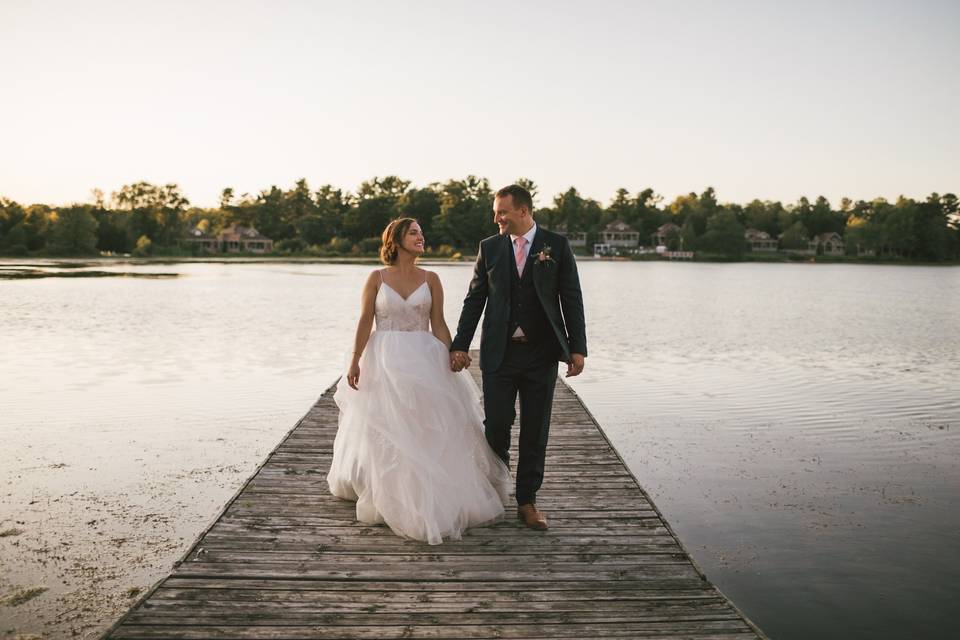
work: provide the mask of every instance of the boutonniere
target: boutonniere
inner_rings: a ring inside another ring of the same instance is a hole
[[[536,256],[537,263],[547,266],[555,262],[552,256],[552,247],[549,245],[545,245],[540,252]]]

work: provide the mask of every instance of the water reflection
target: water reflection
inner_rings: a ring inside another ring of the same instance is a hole
[[[615,296],[588,296],[592,341],[591,374],[575,384],[637,475],[710,577],[774,638],[845,637],[882,638],[939,637],[948,627],[953,595],[944,567],[960,568],[958,500],[960,405],[955,373],[960,367],[957,331],[960,272],[956,269],[787,265],[683,265],[630,265],[636,286]],[[598,294],[616,265],[598,264],[584,270],[585,286]],[[596,332],[609,331],[608,346]]]

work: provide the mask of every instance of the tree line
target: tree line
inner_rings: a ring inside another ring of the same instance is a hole
[[[7,255],[81,256],[103,254],[165,255],[169,256],[198,254],[201,248],[183,240],[193,228],[213,235],[232,224],[253,227],[274,241],[275,254],[371,254],[379,248],[379,234],[390,220],[403,215],[419,220],[432,253],[446,256],[458,251],[473,252],[480,240],[496,232],[491,213],[494,192],[487,179],[474,176],[418,187],[394,175],[365,181],[352,193],[327,184],[313,190],[303,178],[286,190],[273,186],[255,195],[236,195],[232,188],[223,189],[217,208],[192,207],[177,184],[156,185],[145,182],[125,185],[107,197],[101,190],[92,190],[91,202],[57,207],[41,204],[23,205],[0,196],[0,253]],[[749,227],[770,233],[782,249],[805,248],[809,237],[834,231],[844,238],[848,253],[867,252],[880,256],[921,261],[960,260],[960,209],[956,195],[934,193],[921,201],[902,196],[892,203],[880,197],[870,201],[843,199],[836,208],[822,195],[811,202],[805,196],[794,203],[754,200],[746,204],[720,203],[713,188],[676,197],[668,203],[651,188],[635,193],[620,188],[608,204],[584,197],[573,186],[536,210],[535,219],[546,227],[585,233],[587,248],[599,241],[602,230],[611,222],[623,221],[639,233],[641,245],[648,245],[660,226],[669,222],[679,227],[668,239],[669,247],[734,257],[749,250],[743,234]],[[529,178],[517,180],[537,197],[537,187]]]

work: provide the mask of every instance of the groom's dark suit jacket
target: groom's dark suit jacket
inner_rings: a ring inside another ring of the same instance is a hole
[[[524,330],[530,339],[556,341],[558,360],[569,361],[571,353],[587,354],[584,308],[575,260],[567,239],[538,225],[537,231],[527,256],[522,279],[517,277],[513,248],[509,234],[493,236],[481,241],[473,276],[464,304],[451,350],[468,351],[480,318],[486,305],[481,336],[480,369],[487,372],[496,371],[502,363],[509,336],[519,320],[520,326],[531,325],[536,331]],[[518,304],[521,296],[535,300],[540,306],[532,316]],[[541,251],[546,259],[540,260]]]

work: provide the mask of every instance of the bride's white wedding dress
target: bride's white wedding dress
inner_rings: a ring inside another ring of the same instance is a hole
[[[351,389],[343,376],[333,397],[341,411],[331,467],[327,479],[331,492],[337,497],[356,501],[356,518],[363,523],[385,523],[398,535],[439,545],[444,538],[459,539],[465,529],[502,518],[511,483],[507,467],[490,449],[482,432],[483,413],[479,390],[466,370],[454,374],[450,369],[448,348],[428,330],[432,298],[426,282],[405,299],[382,281],[375,302],[376,330],[371,334],[360,360],[359,390]]]

